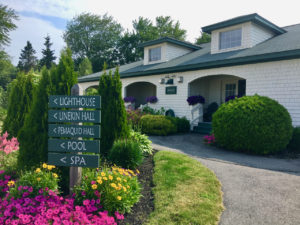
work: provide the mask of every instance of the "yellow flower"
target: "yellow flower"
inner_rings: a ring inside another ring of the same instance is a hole
[[[113,180],[113,176],[109,175],[108,178],[111,180]]]
[[[105,172],[101,172],[101,176],[103,177],[106,176]]]
[[[118,201],[122,200],[122,197],[121,196],[117,196],[117,200],[120,200]]]
[[[15,183],[15,181],[10,181],[6,184],[10,187],[13,186]]]
[[[130,187],[131,186],[127,185],[127,189],[130,189]]]
[[[122,180],[125,182],[127,182],[127,180],[125,179]]]
[[[119,187],[123,187],[122,186],[119,182],[118,185]]]
[[[126,186],[125,188],[124,186],[123,189],[126,193],[127,189]]]
[[[39,177],[38,176],[37,181],[40,181],[42,179]]]
[[[97,178],[98,180],[101,179],[102,179],[99,175]]]
[[[136,171],[139,175],[140,173],[140,172],[137,168]]]
[[[121,181],[121,178],[119,177],[116,178],[118,179],[116,180]]]
[[[93,184],[92,187],[93,190],[97,189],[97,185],[95,184]]]
[[[114,173],[112,174],[117,175],[117,172],[115,171],[112,172]]]
[[[47,164],[45,163],[43,163],[42,167],[45,168],[47,168]]]
[[[51,170],[56,167],[52,165],[48,165],[47,168],[49,170]]]
[[[116,188],[116,184],[114,183],[109,184],[112,186],[110,187]]]
[[[115,188],[117,190],[121,190],[123,188],[119,186]]]
[[[39,169],[38,167],[35,171],[36,173],[40,173],[41,171],[40,167]]]
[[[103,177],[103,180],[107,181],[108,180],[107,177]]]
[[[54,178],[58,178],[58,175],[55,173],[52,174]]]
[[[97,183],[102,184],[102,179],[98,179],[97,182]]]

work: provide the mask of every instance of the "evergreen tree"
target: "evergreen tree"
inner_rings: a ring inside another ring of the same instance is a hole
[[[46,162],[47,158],[47,151],[48,129],[48,97],[51,92],[51,80],[49,72],[46,68],[43,68],[42,73],[42,77],[34,94],[33,100],[32,107],[30,111],[26,116],[24,125],[19,134],[19,139],[20,145],[18,161],[18,166],[23,169],[27,169],[42,162]]]
[[[33,49],[32,45],[28,40],[27,43],[23,50],[21,50],[21,54],[19,58],[18,67],[20,70],[25,72],[26,73],[27,73],[36,66],[37,60],[37,59],[35,56],[36,51]]]
[[[48,140],[48,105],[49,95],[70,95],[71,88],[77,81],[77,75],[74,71],[74,64],[72,59],[70,49],[62,50],[59,63],[57,67],[52,67],[50,71],[44,67],[42,71],[42,76],[34,96],[32,108],[26,117],[24,126],[21,130],[19,137],[20,147],[20,152],[18,160],[18,165],[22,168],[29,168],[37,165],[42,162],[47,162],[47,156],[48,148],[47,144]]]
[[[23,126],[26,114],[29,112],[32,102],[34,85],[33,82],[33,75],[31,74],[25,75],[21,73],[17,75],[17,79],[13,81],[13,85],[12,89],[10,93],[9,100],[7,116],[4,122],[3,126],[3,130],[8,132],[10,136],[18,137],[18,133]]]
[[[79,74],[77,75],[81,76],[88,75],[92,73],[93,73],[92,66],[91,62],[90,61],[86,56],[82,61],[79,66]]]
[[[100,78],[98,91],[101,98],[101,105],[103,105],[101,112],[102,121],[101,126],[101,133],[103,134],[101,138],[101,152],[105,156],[107,155],[113,144],[116,139],[128,137],[129,131],[126,118],[126,112],[123,99],[121,94],[122,86],[118,69],[117,67],[113,76],[111,70],[108,76],[105,72]]]
[[[210,34],[203,32],[201,32],[200,38],[199,36],[196,40],[196,44],[200,45],[199,44],[207,43],[211,41],[211,37]]]
[[[72,59],[72,54],[71,50],[68,48],[61,52],[60,60],[55,72],[53,75],[53,85],[54,91],[53,89],[53,94],[58,95],[70,95],[72,86],[77,83],[77,74],[74,70],[74,63]]]
[[[42,49],[42,55],[43,55],[40,61],[40,67],[46,66],[48,70],[49,69],[50,69],[52,64],[53,64],[56,58],[54,55],[54,50],[51,50],[52,43],[50,41],[50,37],[48,34],[45,38],[45,42],[44,43],[45,49]]]

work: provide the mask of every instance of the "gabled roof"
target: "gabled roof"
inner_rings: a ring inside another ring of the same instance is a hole
[[[281,28],[269,21],[262,17],[256,13],[252,14],[237,17],[227,20],[217,23],[213,24],[208,26],[202,27],[202,31],[207,33],[211,34],[212,31],[215,30],[243,23],[248,22],[252,22],[262,26],[272,31],[277,34],[282,34],[286,32],[285,30]]]
[[[217,68],[231,66],[247,64],[282,60],[300,58],[300,24],[284,27],[286,33],[278,35],[259,44],[251,48],[215,54],[211,54],[211,48],[210,43],[202,44],[200,49],[165,62],[147,65],[143,65],[143,61],[134,62],[130,64],[124,65],[119,68],[121,78],[133,77],[138,76],[142,76],[180,72],[213,68]],[[78,78],[79,82],[97,81],[102,72]]]
[[[145,47],[153,45],[160,44],[166,42],[170,43],[184,47],[195,50],[198,50],[202,48],[198,45],[190,43],[185,41],[181,41],[173,38],[167,37],[163,37],[158,39],[145,42],[138,46],[141,47]]]

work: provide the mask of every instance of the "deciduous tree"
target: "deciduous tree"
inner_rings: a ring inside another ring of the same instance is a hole
[[[121,36],[122,29],[121,25],[114,20],[113,17],[106,15],[100,16],[89,13],[82,13],[71,20],[67,23],[67,27],[63,37],[68,46],[72,50],[74,59],[78,64],[86,57],[88,57],[92,64],[94,71],[98,71],[102,70],[102,66],[106,61],[109,67],[115,66],[117,54],[116,50],[117,44]]]

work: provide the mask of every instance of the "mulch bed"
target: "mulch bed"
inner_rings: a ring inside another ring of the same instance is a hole
[[[154,209],[154,197],[152,192],[153,182],[152,177],[153,179],[153,172],[154,166],[153,155],[145,158],[142,164],[137,168],[140,172],[140,174],[138,178],[142,186],[141,197],[139,202],[134,205],[131,212],[128,214],[124,215],[125,219],[118,224],[122,225],[127,225],[125,224],[134,225],[140,225],[146,222],[146,221],[150,214]]]

